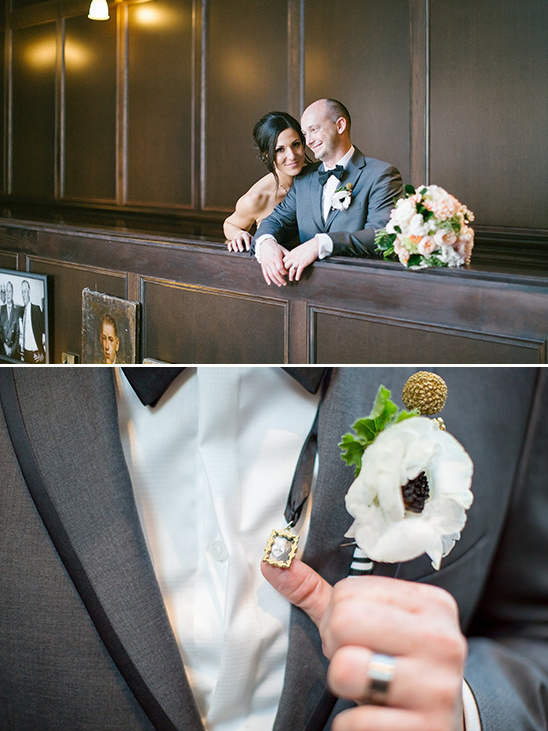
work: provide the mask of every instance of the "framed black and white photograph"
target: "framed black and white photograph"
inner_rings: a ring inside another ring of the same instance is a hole
[[[297,553],[298,547],[299,537],[287,529],[285,530],[273,530],[268,540],[263,557],[263,561],[275,566],[282,568],[289,568],[293,559]]]
[[[105,364],[109,365],[138,363],[139,354],[139,303],[126,300],[84,288],[82,295],[82,364]]]
[[[0,269],[0,360],[15,363],[40,364],[49,363],[49,333],[47,276],[13,270]]]

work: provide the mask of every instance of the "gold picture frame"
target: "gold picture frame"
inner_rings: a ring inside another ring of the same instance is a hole
[[[263,557],[263,561],[277,567],[284,568],[289,568],[297,553],[299,540],[299,536],[292,533],[289,529],[280,530],[274,529],[268,540]]]
[[[140,328],[140,306],[139,302],[130,301],[86,288],[82,292],[82,364],[93,364],[124,365],[139,362]]]

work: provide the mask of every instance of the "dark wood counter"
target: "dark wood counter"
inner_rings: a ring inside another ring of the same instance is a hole
[[[179,363],[311,363],[531,364],[546,363],[548,328],[548,271],[529,265],[483,263],[480,255],[468,269],[407,271],[398,264],[338,257],[314,264],[301,282],[281,288],[264,284],[258,263],[245,254],[229,254],[222,241],[189,235],[132,230],[122,226],[75,225],[0,218],[0,267],[44,274],[49,276],[51,362],[62,363],[63,352],[81,354],[81,292],[85,287],[141,303],[141,356]]]

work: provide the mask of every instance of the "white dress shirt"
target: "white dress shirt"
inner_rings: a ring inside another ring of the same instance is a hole
[[[334,176],[330,176],[327,180],[323,187],[322,196],[322,210],[324,222],[326,222],[332,207],[332,196],[340,185],[338,178]],[[333,243],[330,237],[327,233],[318,233],[317,235],[319,246],[319,253],[318,258],[322,259],[332,254],[333,247]],[[334,165],[328,168],[324,165],[322,169],[327,170],[334,168],[337,164],[345,168],[355,151],[355,149],[352,145],[345,155]]]
[[[259,570],[264,548],[272,529],[286,527],[283,515],[297,459],[315,416],[320,395],[311,395],[280,368],[205,367],[187,370],[170,386],[155,408],[143,406],[124,377],[118,370],[118,398],[121,436],[143,528],[170,621],[179,645],[189,680],[206,728],[212,731],[266,731],[272,727],[283,685],[289,629],[289,603],[264,580]],[[296,530],[304,543],[308,517],[303,517]]]

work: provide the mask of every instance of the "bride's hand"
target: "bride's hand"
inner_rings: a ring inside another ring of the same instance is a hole
[[[283,262],[284,256],[288,253],[286,249],[271,238],[262,242],[260,250],[260,263],[264,279],[269,286],[272,282],[278,286],[284,286],[287,284],[285,277],[288,273]]]
[[[242,230],[230,241],[227,242],[227,247],[228,251],[238,252],[242,252],[245,250],[249,251],[251,244],[252,237],[250,233],[246,231]]]

